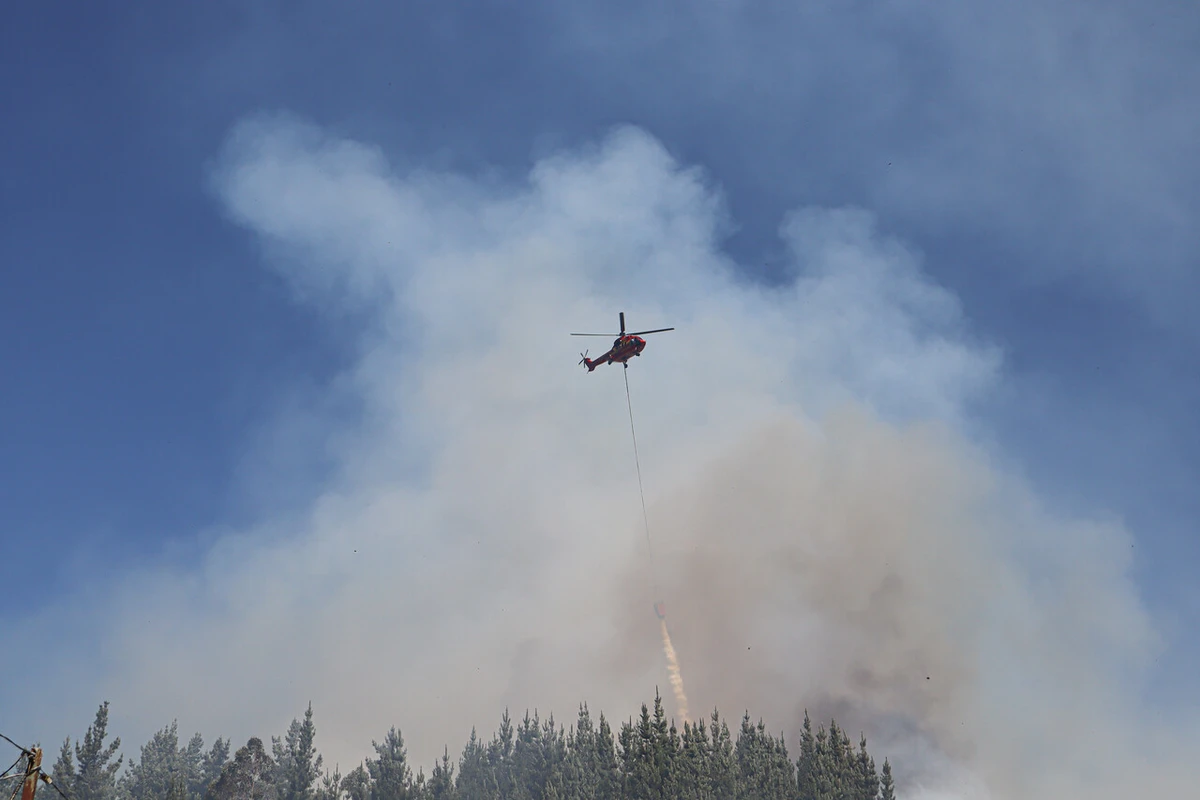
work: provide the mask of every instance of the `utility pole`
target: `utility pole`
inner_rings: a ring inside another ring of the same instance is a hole
[[[43,757],[43,749],[39,746],[28,749],[18,744],[7,736],[0,732],[0,738],[8,742],[21,751],[26,760],[26,764],[21,794],[21,800],[34,800],[38,781],[42,781],[52,788],[65,800],[70,800],[58,785],[41,768]],[[6,769],[3,779],[15,778],[16,774],[8,774]],[[15,800],[17,794],[15,788],[10,796],[10,800]]]
[[[36,790],[39,777],[41,774],[41,767],[43,752],[40,747],[34,747],[27,757],[27,764],[24,783],[22,793],[22,800],[34,800]]]

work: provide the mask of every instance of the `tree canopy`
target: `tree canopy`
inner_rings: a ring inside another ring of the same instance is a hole
[[[681,729],[666,716],[660,694],[615,729],[603,713],[594,720],[586,703],[579,706],[577,717],[569,727],[527,711],[518,722],[505,710],[495,733],[486,741],[474,729],[455,761],[447,747],[428,775],[409,761],[403,734],[394,726],[372,745],[373,754],[346,774],[326,768],[317,747],[317,728],[310,703],[302,719],[294,719],[283,736],[270,736],[270,750],[261,738],[252,737],[232,754],[229,740],[218,738],[208,748],[199,732],[181,743],[176,721],[154,734],[124,766],[118,737],[107,743],[108,702],[101,704],[94,722],[73,748],[68,737],[50,774],[73,800],[896,800],[891,763],[886,758],[879,772],[862,733],[856,747],[835,719],[814,729],[806,711],[794,759],[782,734],[776,735],[744,713],[735,735],[715,708],[707,721],[685,721]]]

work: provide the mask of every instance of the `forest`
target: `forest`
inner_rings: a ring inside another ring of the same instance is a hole
[[[209,747],[198,732],[184,744],[174,722],[156,733],[135,758],[121,753],[121,740],[108,734],[108,702],[100,705],[93,723],[75,743],[67,736],[49,774],[68,800],[668,800],[895,800],[891,763],[886,758],[878,771],[862,735],[856,747],[835,720],[814,730],[806,712],[795,761],[781,736],[776,737],[745,714],[735,737],[716,709],[706,723],[684,723],[681,731],[665,714],[658,692],[651,707],[643,703],[639,717],[622,722],[616,731],[602,713],[594,721],[585,703],[571,728],[527,713],[516,723],[505,710],[497,731],[486,741],[473,729],[459,757],[452,761],[448,747],[429,773],[410,763],[402,733],[394,727],[372,743],[373,755],[345,774],[326,765],[315,742],[317,729],[311,703],[301,719],[294,719],[283,736],[270,736],[270,745],[254,736],[232,753],[230,740],[218,738]],[[38,798],[57,797],[52,786],[41,785]]]

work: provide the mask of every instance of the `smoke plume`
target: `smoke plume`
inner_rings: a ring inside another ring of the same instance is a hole
[[[306,506],[274,509],[258,526],[222,536],[191,569],[144,565],[101,594],[84,620],[97,640],[60,638],[63,657],[102,659],[103,672],[72,676],[79,692],[43,706],[45,723],[79,729],[99,696],[112,700],[114,730],[137,742],[168,722],[237,740],[279,732],[312,700],[325,761],[356,764],[391,725],[401,729],[418,764],[462,746],[472,726],[492,731],[506,705],[570,721],[580,701],[621,720],[666,682],[677,692],[678,715],[759,715],[795,749],[803,713],[865,733],[875,757],[892,759],[905,797],[1092,798],[1187,796],[1194,731],[1164,728],[1139,703],[1140,680],[1162,640],[1129,578],[1131,535],[1114,522],[1059,518],[978,439],[970,402],[1004,381],[997,350],[974,339],[954,296],[924,276],[917,254],[879,231],[862,209],[799,209],[780,228],[792,258],[793,280],[775,289],[746,283],[719,246],[731,220],[705,173],[681,166],[645,132],[621,128],[596,146],[543,159],[520,185],[432,172],[395,173],[379,149],[335,138],[287,117],[261,117],[237,126],[220,157],[212,186],[233,221],[253,233],[267,265],[330,323],[359,325],[359,351],[345,374],[319,397],[295,396],[340,468]],[[653,595],[619,366],[584,371],[569,331],[613,328],[621,310],[633,330],[669,326],[628,369],[661,598]],[[354,414],[325,412],[330,394],[353,400]],[[672,638],[651,612],[660,598],[670,607]],[[678,663],[687,665],[689,696],[684,697]]]

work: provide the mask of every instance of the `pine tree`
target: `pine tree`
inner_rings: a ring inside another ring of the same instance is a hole
[[[814,800],[838,800],[836,791],[837,783],[836,749],[830,742],[830,737],[823,726],[819,726],[814,743],[814,762],[813,767],[815,791]]]
[[[849,741],[835,720],[831,720],[827,742],[826,773],[829,800],[849,800],[858,783],[854,777]]]
[[[313,792],[322,769],[322,756],[317,754],[315,746],[315,729],[312,706],[310,701],[303,722],[293,719],[284,741],[273,736],[273,746],[277,769],[280,800],[313,800]]]
[[[107,733],[108,711],[109,704],[106,700],[99,708],[93,725],[88,728],[83,741],[75,747],[76,770],[73,782],[72,800],[114,800],[116,793],[116,776],[123,762],[123,756],[119,756],[113,761],[120,746],[120,738],[116,736],[106,748],[104,743]]]
[[[627,788],[630,800],[649,800],[656,797],[656,772],[654,762],[654,725],[648,707],[643,703],[637,727],[628,739],[630,749],[626,760]]]
[[[675,764],[679,748],[678,734],[673,723],[668,724],[666,717],[661,695],[656,687],[650,752],[651,760],[651,784],[652,796],[658,798],[672,798],[675,793]]]
[[[800,754],[797,763],[797,778],[798,790],[797,795],[800,800],[817,800],[817,766],[816,741],[812,729],[810,717],[806,708],[801,736]]]
[[[708,768],[709,750],[706,730],[703,724],[692,725],[685,720],[677,766],[677,789],[679,800],[712,800],[713,794]]]
[[[889,762],[886,758],[881,773],[881,789],[880,800],[895,800],[895,791],[891,767]]]
[[[796,772],[785,742],[782,732],[778,738],[766,735],[768,750],[766,754],[768,776],[764,784],[766,796],[780,800],[792,800],[796,795],[797,791]],[[765,734],[760,720],[760,731]]]
[[[342,790],[350,800],[371,800],[371,780],[368,772],[364,765],[361,764],[346,775],[342,782]]]
[[[563,765],[563,795],[574,800],[594,800],[598,778],[596,767],[596,734],[586,704],[580,704],[577,718],[574,728],[566,734],[566,753]]]
[[[838,776],[839,787],[837,796],[842,800],[855,800],[861,785],[861,778],[856,755],[849,738],[844,729],[838,727],[839,745]]]
[[[207,753],[202,757],[199,772],[199,776],[196,789],[199,796],[203,797],[220,777],[223,769],[228,762],[230,751],[230,740],[217,738]]]
[[[206,793],[207,800],[277,800],[276,766],[272,758],[267,754],[262,740],[257,737],[253,737],[248,740],[246,745],[239,749],[232,760],[225,764],[218,779],[211,785]]]
[[[737,776],[737,764],[732,737],[727,724],[720,717],[715,707],[710,722],[711,746],[712,750],[709,765],[709,783],[716,798],[732,798],[736,796]]]
[[[492,796],[489,790],[489,768],[486,749],[478,737],[476,729],[472,728],[470,737],[460,757],[458,777],[455,784],[458,795],[462,800],[491,800]]]
[[[634,787],[637,750],[633,725],[631,719],[623,722],[617,737],[621,783],[620,797],[630,800],[644,796],[645,792],[641,787]],[[642,711],[648,717],[647,707],[643,704]]]
[[[506,708],[502,717],[499,730],[488,747],[488,760],[491,786],[490,791],[494,792],[493,797],[508,799],[515,796],[517,789],[517,781],[514,760],[514,730],[508,708]]]
[[[75,788],[76,770],[70,737],[66,737],[62,746],[58,758],[53,767],[50,775],[53,780],[66,795],[73,797],[75,794]]]
[[[881,785],[876,771],[874,759],[868,754],[865,734],[860,734],[860,743],[857,758],[857,763],[860,782],[856,800],[876,800]]]
[[[512,770],[515,788],[512,794],[508,797],[512,800],[541,800],[548,774],[548,766],[545,762],[541,736],[541,728],[536,714],[531,718],[527,710],[525,716],[517,727],[512,760]]]
[[[796,773],[782,737],[777,739],[767,732],[761,718],[756,725],[751,725],[748,712],[744,715],[735,750],[738,767],[738,797],[747,800],[790,800],[797,795]]]
[[[181,776],[177,776],[170,779],[167,791],[162,796],[167,800],[188,800],[186,780]]]
[[[133,800],[159,800],[164,797],[179,783],[183,785],[186,795],[187,777],[178,740],[177,721],[173,721],[170,725],[155,733],[149,741],[141,747],[140,760],[130,759],[128,772],[122,779],[124,793]]]
[[[331,773],[327,768],[321,778],[320,783],[314,790],[314,800],[341,800],[343,791],[343,778],[338,767],[336,765],[335,768]]]
[[[428,786],[428,797],[432,800],[456,800],[457,796],[454,779],[454,765],[450,762],[447,747],[444,752],[441,762],[435,765]]]
[[[184,791],[188,800],[200,800],[205,789],[203,768],[205,755],[203,736],[197,732],[192,736],[186,747],[182,748],[180,753],[181,769],[184,780]]]
[[[597,777],[595,800],[618,800],[621,796],[622,779],[617,754],[616,740],[612,729],[603,713],[601,712],[595,739],[595,766]]]
[[[541,758],[545,771],[545,777],[543,785],[543,800],[553,795],[560,800],[566,796],[567,756],[565,733],[561,725],[556,724],[552,713],[543,724],[540,734]]]
[[[371,800],[410,800],[413,796],[413,775],[407,761],[407,753],[402,734],[393,727],[387,734],[383,743],[371,742],[377,754],[377,759],[367,761],[367,767],[371,780]]]
[[[766,776],[766,766],[762,751],[764,743],[758,737],[759,731],[751,724],[748,709],[744,713],[735,747],[735,756],[737,764],[737,797],[747,800],[766,800],[761,784]]]

